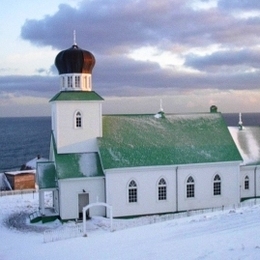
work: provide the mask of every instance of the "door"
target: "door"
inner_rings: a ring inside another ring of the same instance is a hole
[[[80,193],[82,194],[78,194],[78,207],[79,219],[83,219],[83,207],[87,206],[89,203],[89,194],[87,193]],[[89,216],[89,211],[87,211],[86,214],[86,218],[90,217]]]

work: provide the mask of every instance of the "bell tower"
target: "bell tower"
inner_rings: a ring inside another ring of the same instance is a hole
[[[50,101],[52,108],[52,129],[54,141],[57,149],[57,153],[72,153],[97,152],[97,145],[96,138],[102,136],[102,106],[103,98],[94,91],[92,89],[92,70],[95,64],[95,57],[91,52],[82,49],[76,44],[75,33],[74,34],[74,42],[71,48],[61,51],[56,57],[55,64],[59,73],[60,81],[60,90]]]

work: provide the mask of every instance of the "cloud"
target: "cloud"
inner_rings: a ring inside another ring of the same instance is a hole
[[[53,76],[43,76],[45,77],[39,76],[1,76],[0,79],[0,93],[14,93],[17,95],[29,94],[32,96],[47,96],[51,94],[49,93],[56,93],[59,87],[58,78]]]
[[[259,50],[241,49],[243,50],[232,50],[218,51],[213,53],[209,55],[202,56],[198,55],[187,55],[186,59],[185,64],[186,65],[199,70],[211,72],[213,71],[217,72],[221,71],[223,74],[222,66],[225,70],[229,67],[235,67],[239,66],[241,71],[245,70],[247,71],[251,69],[260,69],[260,54]]]
[[[76,7],[65,4],[60,5],[57,12],[39,19],[27,19],[21,28],[21,38],[40,48],[44,46],[49,46],[57,51],[71,47],[73,43],[73,30],[77,30],[77,42],[79,46],[92,52],[96,58],[96,65],[93,71],[93,89],[104,97],[113,96],[153,96],[176,91],[182,96],[189,91],[215,90],[224,91],[250,89],[254,90],[258,88],[260,58],[259,50],[260,20],[259,16],[247,14],[253,12],[260,11],[260,2],[256,0],[247,1],[243,0],[142,0],[135,1],[131,0],[97,0],[93,1],[83,0]],[[49,70],[44,67],[35,68],[35,72],[44,76],[10,76],[0,77],[0,91],[31,94],[33,96],[41,95],[50,97],[59,90],[59,81],[55,67],[51,64]],[[143,51],[143,57],[133,57],[132,53],[149,48],[156,50],[156,55],[152,58]]]

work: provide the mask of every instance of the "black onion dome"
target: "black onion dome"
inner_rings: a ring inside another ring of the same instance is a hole
[[[60,52],[56,57],[55,62],[55,66],[57,67],[59,74],[76,73],[92,73],[92,70],[95,64],[95,58],[93,54],[88,51],[81,49],[75,44],[70,48]]]

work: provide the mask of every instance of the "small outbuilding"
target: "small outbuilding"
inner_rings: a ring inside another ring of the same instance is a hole
[[[11,186],[13,190],[32,189],[36,188],[35,187],[35,170],[27,170],[23,171],[15,171],[5,172],[5,175]]]

